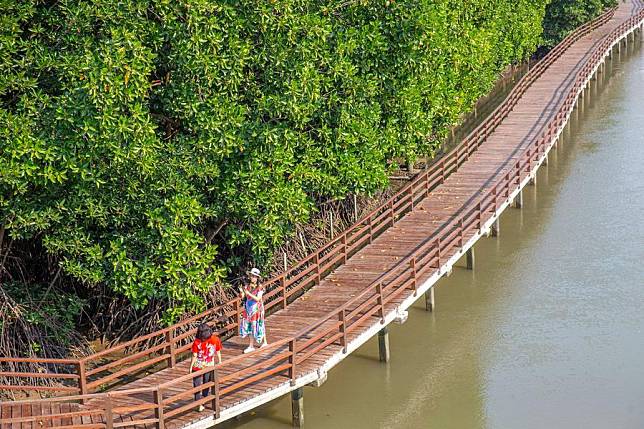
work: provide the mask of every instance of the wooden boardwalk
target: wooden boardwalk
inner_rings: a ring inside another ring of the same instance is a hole
[[[521,189],[531,181],[558,138],[589,80],[602,70],[604,59],[620,48],[629,35],[642,30],[644,8],[640,1],[632,0],[579,29],[530,72],[494,114],[448,156],[430,170],[420,173],[413,183],[389,203],[358,223],[351,234],[344,233],[294,270],[270,281],[266,307],[273,311],[267,318],[269,346],[248,355],[241,354],[246,342],[234,335],[224,342],[224,363],[217,368],[215,381],[211,383],[217,394],[205,399],[206,411],[197,412],[187,360],[182,360],[194,330],[173,328],[158,334],[168,341],[135,353],[130,361],[110,359],[107,354],[97,355],[96,365],[87,361],[43,362],[44,367],[69,364],[80,369],[68,379],[78,383],[78,396],[0,403],[0,428],[81,427],[206,428],[302,387],[323,382],[329,370],[391,322],[405,322],[407,308],[424,294],[432,306],[433,286],[484,235],[495,230],[500,213],[521,195]],[[240,304],[236,301],[201,316],[206,320],[216,321],[223,335],[236,331]],[[127,353],[141,342],[157,338],[151,335],[118,349]],[[133,376],[137,380],[124,383],[123,376]],[[106,387],[109,393],[90,393]],[[159,370],[151,365],[166,365]]]

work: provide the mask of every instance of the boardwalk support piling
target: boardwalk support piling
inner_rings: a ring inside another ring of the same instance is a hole
[[[537,184],[537,177],[536,170],[533,175],[530,177],[529,184],[533,186],[536,186]]]
[[[500,219],[501,218],[497,217],[491,227],[491,236],[496,237],[498,237],[500,234]]]
[[[474,269],[475,261],[474,247],[470,247],[466,252],[466,266],[468,270],[472,270]]]
[[[512,204],[514,208],[522,208],[523,206],[523,190],[520,190],[519,192],[514,199],[513,204]]]
[[[386,363],[390,361],[390,357],[389,338],[388,327],[384,326],[378,333],[379,353],[379,360]]]
[[[425,301],[426,311],[433,312],[435,307],[435,305],[434,288],[432,287],[426,292],[425,293]]]
[[[304,421],[304,411],[303,392],[303,388],[301,387],[296,389],[291,392],[292,418],[292,423],[293,427],[299,428],[303,427]]]

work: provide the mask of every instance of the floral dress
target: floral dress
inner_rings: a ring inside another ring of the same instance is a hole
[[[265,331],[265,319],[264,308],[262,300],[263,291],[258,287],[250,292],[255,296],[259,298],[258,302],[247,296],[245,300],[240,323],[239,331],[242,338],[252,335],[258,344],[263,342]]]

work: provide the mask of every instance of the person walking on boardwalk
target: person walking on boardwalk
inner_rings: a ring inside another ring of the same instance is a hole
[[[259,280],[261,275],[259,269],[253,268],[249,274],[250,280],[249,284],[243,286],[241,290],[241,296],[243,303],[243,308],[240,321],[239,331],[242,338],[249,337],[249,344],[244,353],[252,352],[254,349],[253,339],[262,347],[267,345],[265,325],[265,321],[264,306],[262,300],[264,290]]]
[[[219,338],[213,333],[212,329],[208,324],[202,323],[197,329],[196,338],[193,343],[192,348],[192,358],[189,371],[190,373],[200,371],[208,367],[214,367],[216,356],[217,363],[221,363],[221,356],[222,344]],[[209,383],[214,379],[213,372],[207,372],[193,378],[193,387],[197,388],[203,384]],[[207,387],[194,393],[195,401],[199,401],[202,397],[208,397],[211,388]],[[199,412],[204,411],[204,404],[199,404]]]

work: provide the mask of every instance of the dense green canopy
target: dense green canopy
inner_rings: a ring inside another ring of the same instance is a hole
[[[543,39],[544,46],[551,47],[556,44],[570,32],[585,22],[599,15],[605,8],[616,6],[618,2],[617,0],[552,0],[547,7],[546,15],[543,26],[544,30]]]
[[[249,258],[261,263],[298,223],[306,222],[321,198],[341,198],[350,193],[370,193],[387,185],[387,174],[397,160],[413,159],[419,154],[432,154],[450,126],[489,90],[503,68],[532,54],[540,41],[546,2],[537,0],[352,0],[261,0],[255,1],[213,0],[0,0],[0,222],[6,234],[0,248],[9,254],[8,242],[30,244],[28,255],[45,254],[48,268],[25,262],[22,270],[0,272],[2,279],[34,286],[50,281],[57,268],[87,290],[103,284],[139,309],[153,300],[170,303],[167,321],[204,304],[199,296]]]

